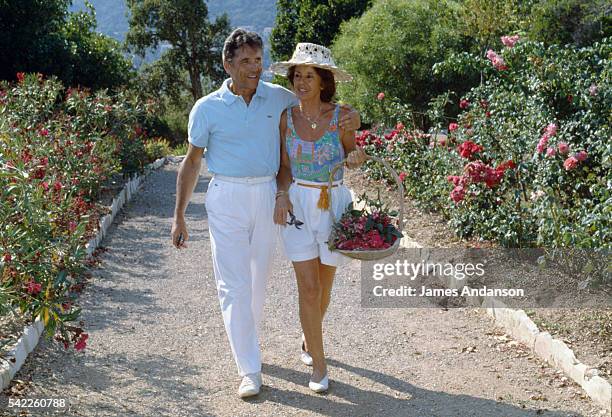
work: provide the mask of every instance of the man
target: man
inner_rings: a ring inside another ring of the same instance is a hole
[[[242,379],[238,392],[242,398],[258,394],[261,386],[261,356],[258,339],[258,327],[262,316],[267,278],[269,274],[277,230],[273,220],[276,185],[275,179],[280,163],[280,146],[279,123],[282,112],[288,107],[298,103],[293,93],[283,87],[260,81],[262,69],[263,42],[257,33],[236,29],[225,41],[223,52],[223,67],[230,76],[219,89],[196,102],[189,116],[189,150],[178,172],[175,214],[172,230],[173,244],[182,249],[189,237],[184,216],[185,211],[199,176],[204,147],[208,169],[213,175],[207,191],[205,206],[208,214],[213,266],[224,323],[234,358]],[[339,124],[357,129],[360,122],[358,113],[353,112]]]

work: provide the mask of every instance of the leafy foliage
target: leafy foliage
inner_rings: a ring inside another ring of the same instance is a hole
[[[457,120],[447,124],[442,110],[429,112],[439,128],[448,126],[449,137],[428,135],[403,127],[411,122],[407,119],[390,132],[382,126],[384,133],[364,132],[356,139],[367,151],[393,162],[395,169],[401,173],[409,195],[429,209],[439,210],[445,214],[459,236],[477,236],[510,247],[591,248],[610,248],[612,241],[610,222],[612,206],[611,186],[612,182],[609,110],[612,106],[612,92],[609,81],[611,65],[612,42],[608,39],[589,48],[579,49],[554,45],[546,48],[542,43],[521,41],[486,60],[478,55],[461,54],[461,60],[449,59],[441,68],[471,61],[471,66],[484,72],[484,83],[456,99],[462,110]],[[368,167],[374,178],[382,178],[385,174],[372,165]],[[444,105],[451,95],[432,102],[437,106]],[[493,61],[500,58],[504,64],[495,66]]]
[[[286,60],[290,58],[297,43],[302,42],[311,42],[326,46],[330,46],[338,31],[341,23],[351,18],[360,16],[372,4],[372,0],[278,0],[277,5],[277,14],[274,28],[271,37],[272,58],[276,60]]]
[[[457,91],[465,91],[477,82],[477,74],[454,78],[435,77],[432,68],[435,63],[443,60],[455,50],[470,50],[470,42],[465,40],[453,27],[453,14],[448,1],[419,0],[415,1],[401,0],[384,0],[378,2],[359,19],[350,20],[341,26],[341,32],[334,44],[333,51],[338,62],[354,76],[354,82],[339,85],[339,97],[356,107],[366,121],[378,120],[384,116],[376,107],[377,96],[381,92],[411,106],[416,112],[425,112],[431,98],[450,89]]]
[[[143,57],[148,48],[155,48],[163,42],[169,43],[172,48],[161,56],[162,63],[156,66],[158,76],[169,86],[173,86],[176,79],[180,79],[182,71],[187,71],[190,89],[194,101],[203,96],[202,76],[218,82],[224,75],[221,59],[223,43],[230,31],[229,21],[226,15],[219,16],[212,24],[208,19],[208,8],[202,0],[181,0],[177,1],[163,0],[129,0],[130,12],[130,27],[126,40],[129,47]]]
[[[146,160],[145,152],[130,153],[124,150],[133,148],[132,143],[143,139],[144,134],[139,124],[154,108],[154,103],[144,101],[128,91],[111,96],[102,90],[94,94],[87,90],[65,89],[56,79],[46,80],[40,75],[18,73],[18,83],[0,83],[0,225],[0,297],[6,309],[17,309],[33,320],[39,316],[44,322],[50,337],[57,332],[57,338],[67,344],[75,342],[77,350],[84,346],[87,335],[79,328],[68,323],[77,320],[80,311],[76,304],[76,297],[83,285],[85,243],[97,233],[98,219],[108,211],[95,202],[104,181],[112,174],[123,170],[126,174],[141,167]]]
[[[4,0],[0,4],[0,79],[14,80],[17,72],[38,72],[47,75],[55,75],[68,85],[79,85],[95,89],[104,88],[114,88],[128,83],[132,76],[131,64],[122,54],[119,44],[108,37],[95,33],[96,22],[93,10],[72,15],[67,13],[69,0],[30,0],[20,1]]]

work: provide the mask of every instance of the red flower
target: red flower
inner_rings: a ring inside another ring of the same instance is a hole
[[[452,132],[458,129],[458,124],[453,122],[449,124],[449,131]]]
[[[75,231],[77,227],[77,223],[73,221],[72,221],[70,222],[69,223],[69,230],[70,232],[74,232]]]
[[[5,263],[7,263],[11,262],[12,258],[11,254],[7,253],[5,253],[3,258]]]
[[[54,184],[54,190],[58,192],[61,191],[61,190],[63,187],[61,183],[62,182],[56,181]]]
[[[22,83],[24,81],[25,77],[25,73],[23,72],[17,72],[16,77],[19,83]]]
[[[473,154],[479,152],[483,150],[483,147],[474,143],[474,142],[468,140],[464,142],[457,148],[457,149],[461,156],[462,157],[467,159],[471,158]]]
[[[568,158],[567,158],[564,163],[563,165],[566,171],[567,170],[568,171],[573,169],[578,165],[579,161],[576,157],[572,156]]]
[[[404,181],[407,175],[405,172],[400,172],[399,177],[400,181]]]
[[[450,198],[456,203],[457,203],[463,200],[465,196],[465,191],[463,187],[461,186],[457,186],[451,191]]]
[[[80,351],[84,350],[86,347],[86,342],[88,338],[88,334],[86,333],[82,333],[79,339],[75,344],[75,350]]]
[[[404,125],[403,123],[399,122],[398,122],[396,126],[396,130],[399,131],[403,130],[405,126]]]
[[[40,130],[39,133],[42,136],[46,136],[44,137],[48,136],[49,132],[47,129],[44,128]]]
[[[574,155],[577,160],[581,162],[585,161],[587,159],[588,155],[586,151],[582,150],[583,151],[580,151]]]
[[[467,99],[462,99],[461,101],[460,99],[459,107],[462,109],[466,109],[468,108],[470,103],[469,102]]]
[[[43,191],[47,192],[49,190],[49,186],[48,182],[44,181],[39,185],[45,190]]]
[[[26,288],[28,293],[35,296],[36,295],[42,290],[42,287],[40,283],[36,283],[34,280],[30,280],[27,284],[27,288]]]
[[[381,101],[385,98],[385,94],[384,92],[380,92],[377,96],[377,98],[380,102]]]

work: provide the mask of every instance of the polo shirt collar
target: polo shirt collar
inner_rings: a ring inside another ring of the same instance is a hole
[[[232,103],[239,97],[230,90],[229,86],[231,82],[231,78],[227,78],[223,83],[220,89],[220,95],[222,100],[228,105],[234,104]],[[268,94],[266,87],[260,79],[257,89],[253,97],[254,98],[258,97],[263,98],[267,98]]]

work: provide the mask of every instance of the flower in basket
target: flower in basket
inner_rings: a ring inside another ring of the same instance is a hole
[[[364,251],[383,250],[392,246],[398,238],[402,238],[402,234],[394,224],[394,218],[399,214],[395,211],[390,211],[387,206],[383,205],[380,200],[380,189],[378,195],[378,200],[374,201],[369,199],[365,193],[358,198],[358,202],[365,202],[363,208],[357,211],[351,203],[343,215],[333,226],[328,245],[330,250]]]

